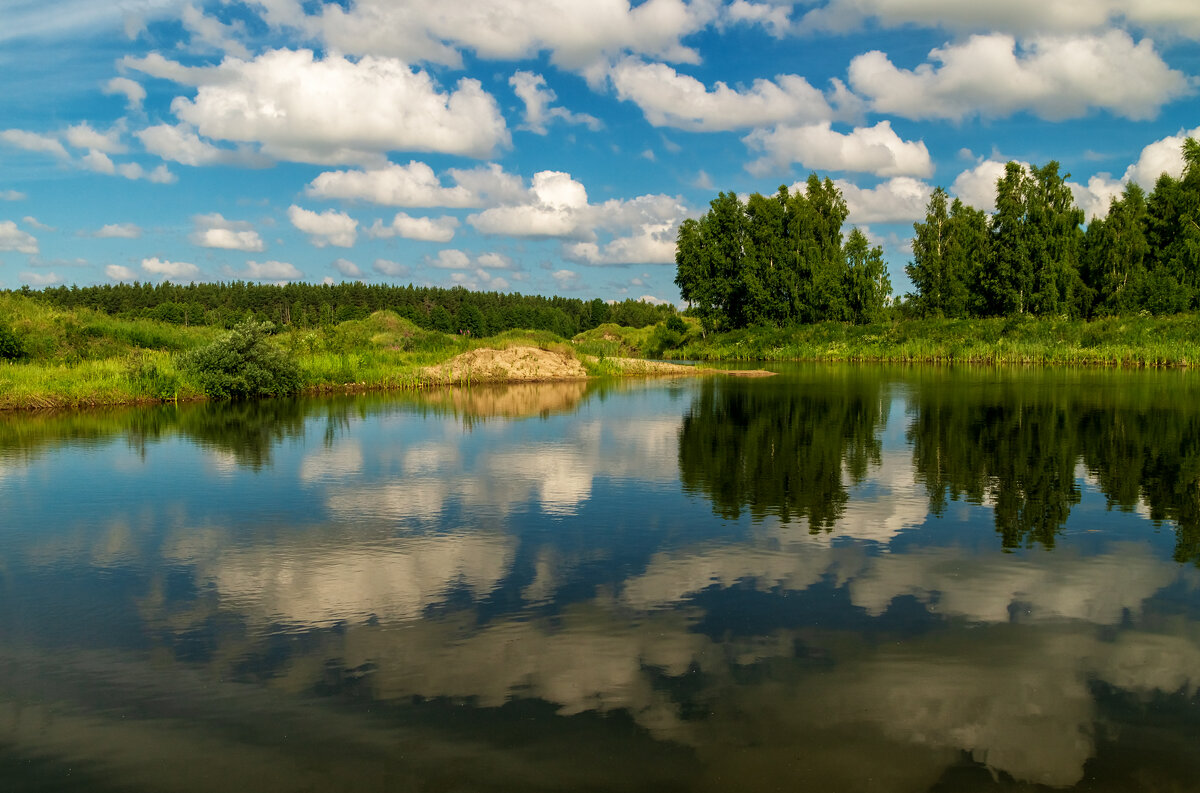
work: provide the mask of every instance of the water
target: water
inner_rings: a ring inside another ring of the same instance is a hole
[[[748,791],[1200,790],[1200,398],[1200,378],[1190,374],[792,366],[773,379],[692,379],[532,386],[302,401],[0,417],[0,789],[7,791],[743,790]]]

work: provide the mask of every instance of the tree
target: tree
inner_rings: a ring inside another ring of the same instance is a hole
[[[847,319],[855,324],[865,324],[879,321],[891,295],[891,286],[886,264],[883,260],[881,246],[871,247],[865,235],[856,226],[850,233],[844,246],[844,256],[846,267],[844,293],[846,297]]]
[[[227,335],[204,347],[194,350],[183,357],[183,368],[194,373],[203,392],[210,397],[222,399],[240,399],[264,396],[281,396],[300,391],[301,379],[299,367],[287,354],[268,340],[268,335],[273,329],[272,324],[247,321],[234,327]]]
[[[1144,191],[1135,183],[1129,182],[1120,198],[1112,198],[1106,218],[1095,218],[1089,225],[1084,240],[1084,254],[1081,268],[1085,283],[1093,293],[1091,315],[1107,315],[1131,313],[1141,309],[1145,298],[1146,280],[1146,260],[1150,250],[1145,231],[1148,215]]]

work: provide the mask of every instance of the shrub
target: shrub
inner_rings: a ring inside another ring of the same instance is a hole
[[[18,360],[26,357],[27,353],[21,340],[6,324],[0,323],[0,360]]]
[[[280,396],[299,392],[301,385],[300,368],[287,354],[269,341],[267,337],[273,326],[270,322],[260,323],[249,320],[237,325],[225,336],[210,344],[185,355],[182,361],[183,367],[193,373],[201,390],[212,399],[240,399],[264,396]]]

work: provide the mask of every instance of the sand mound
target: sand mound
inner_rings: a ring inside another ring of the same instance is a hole
[[[587,374],[580,362],[570,355],[527,346],[516,346],[504,350],[486,349],[473,350],[462,354],[441,365],[426,368],[423,374],[439,383],[462,384],[478,382],[519,382],[565,380],[586,378]]]

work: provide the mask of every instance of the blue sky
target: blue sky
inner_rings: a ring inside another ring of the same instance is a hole
[[[673,262],[675,229],[682,218],[701,214],[719,190],[769,193],[818,173],[838,181],[856,224],[884,248],[896,290],[903,293],[912,227],[936,184],[985,210],[1007,159],[1040,165],[1055,158],[1069,174],[1078,204],[1094,217],[1129,179],[1149,188],[1162,171],[1179,174],[1181,135],[1200,134],[1200,4],[1173,0],[1020,0],[987,4],[947,0],[646,0],[479,0],[461,4],[406,0],[192,0],[0,0],[0,287],[166,280],[369,281],[589,297],[678,301]]]

